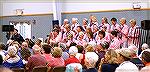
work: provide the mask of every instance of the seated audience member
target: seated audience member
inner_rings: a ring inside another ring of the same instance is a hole
[[[131,45],[127,48],[130,49],[131,53],[131,57],[132,57],[130,61],[133,63],[140,69],[144,66],[142,62],[138,57],[138,49],[135,45]]]
[[[0,43],[0,54],[2,57],[3,60],[5,58],[5,54],[6,52],[7,51],[3,50],[5,46],[3,43]]]
[[[67,46],[66,48],[66,44],[62,43],[60,43],[59,46],[62,50],[63,51],[62,54],[63,59],[65,60],[69,58],[69,55],[67,51],[68,51]]]
[[[62,56],[62,49],[58,47],[54,47],[54,49],[52,53],[53,58],[54,57],[50,63],[49,61],[47,66],[51,67],[64,66],[65,66],[65,64],[64,59],[60,56]]]
[[[142,51],[143,51],[147,49],[150,49],[148,44],[144,43],[142,45],[142,49],[141,47]]]
[[[21,46],[21,51],[20,49],[21,56],[23,60],[28,61],[28,59],[31,55],[31,51],[30,53],[27,42],[23,42]]]
[[[26,70],[29,70],[27,71],[32,72],[32,70],[34,67],[41,66],[46,66],[47,61],[46,60],[44,56],[42,56],[41,52],[41,48],[37,45],[35,45],[32,47],[33,51],[34,54],[29,57],[28,62],[26,66]]]
[[[70,55],[68,59],[66,61],[65,59],[65,63],[66,67],[68,64],[75,63],[80,63],[80,61],[75,57],[78,52],[78,51],[77,47],[73,46],[71,46],[69,50],[69,55]]]
[[[1,67],[3,62],[3,58],[1,54],[0,56],[0,67]]]
[[[0,67],[0,72],[14,72],[8,68],[2,67]]]
[[[95,67],[96,63],[98,60],[98,55],[94,52],[87,52],[85,55],[85,66],[88,68],[82,71],[85,72],[98,72],[98,71]]]
[[[99,71],[102,72],[114,72],[117,67],[119,66],[117,60],[117,52],[116,54],[115,50],[111,49],[109,49],[106,53],[103,59],[101,59],[101,62],[99,67]]]
[[[117,32],[116,31],[112,31],[111,34],[112,41],[110,43],[110,47],[108,48],[113,49],[120,49],[121,45],[121,41],[119,40],[117,36]]]
[[[141,57],[143,52],[146,50],[146,51],[149,50],[150,50],[149,46],[147,45],[149,44],[144,43],[142,46],[141,51],[142,49],[142,51],[139,56],[139,59],[142,60],[140,57]]]
[[[42,40],[38,39],[35,41],[35,45],[38,45],[40,48],[42,45]]]
[[[43,55],[47,61],[47,62],[51,62],[52,60],[51,49],[52,47],[51,46],[47,44],[43,44],[42,47],[44,51]]]
[[[17,50],[15,46],[9,46],[7,52],[8,52],[5,58],[4,59],[3,66],[9,68],[23,68],[24,66],[22,60],[17,54]]]
[[[82,65],[84,65],[84,63],[85,55],[83,54],[84,48],[82,45],[77,45],[78,51],[77,55],[76,53],[76,58],[79,60]]]
[[[30,39],[28,38],[26,38],[25,41],[26,42],[28,43],[28,47],[31,48],[32,48],[35,43]]]
[[[66,71],[64,72],[82,72],[82,65],[79,63],[70,63],[72,64],[68,64],[66,67]]]
[[[96,68],[98,68],[98,64],[99,64],[102,58],[104,58],[104,56],[106,52],[106,51],[109,47],[109,43],[105,41],[103,42],[101,42],[101,43],[97,45],[97,51],[96,52],[99,57],[99,58],[96,64]]]
[[[120,63],[119,67],[116,68],[115,72],[138,72],[138,67],[134,64],[131,62],[130,63],[131,57],[131,51],[130,50],[126,48],[123,48],[119,50],[117,60],[118,58],[118,63]]]
[[[144,63],[145,67],[144,67],[139,71],[142,72],[150,72],[150,50],[145,50],[142,54],[141,59],[142,57],[142,62]]]

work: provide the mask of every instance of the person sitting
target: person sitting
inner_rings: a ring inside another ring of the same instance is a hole
[[[94,52],[87,52],[85,55],[85,66],[88,68],[82,71],[85,72],[98,72],[96,68],[95,67],[96,63],[98,60],[98,55]]]
[[[96,64],[96,68],[98,68],[98,64],[99,64],[102,58],[104,58],[104,56],[106,52],[106,51],[109,47],[109,43],[105,41],[103,43],[102,41],[99,45],[98,43],[96,50],[98,50],[96,52],[99,57],[99,58]]]
[[[54,47],[54,49],[52,53],[52,55],[54,58],[53,57],[51,62],[48,62],[47,66],[50,67],[63,66],[65,66],[65,63],[63,58],[62,57],[62,49],[58,47]]]
[[[142,54],[141,59],[142,57],[142,61],[145,65],[145,67],[144,67],[139,71],[142,72],[149,72],[150,70],[150,50],[145,50]]]
[[[33,51],[34,54],[32,55],[28,58],[28,62],[26,66],[26,70],[29,70],[27,71],[32,72],[32,70],[34,67],[41,66],[46,66],[47,61],[46,60],[44,56],[42,56],[41,52],[41,48],[37,45],[35,45],[32,47]]]
[[[101,72],[114,72],[117,67],[119,66],[117,60],[117,54],[115,50],[111,49],[109,49],[106,53],[104,57],[105,58],[102,58],[100,63],[99,70]]]
[[[118,51],[118,55],[117,60],[118,58],[118,63],[120,63],[119,67],[116,68],[115,72],[138,72],[139,71],[137,66],[131,62],[130,63],[131,57],[131,51],[127,48],[123,48]]]
[[[43,44],[42,47],[44,51],[43,55],[47,61],[47,62],[51,62],[52,60],[51,48],[53,48],[51,46],[47,44]]]
[[[5,57],[6,50],[5,52],[4,47],[6,46],[2,43],[0,43],[0,54],[2,57],[3,60]]]
[[[8,52],[5,58],[4,57],[3,66],[11,69],[12,68],[23,68],[24,66],[22,60],[17,54],[17,50],[15,46],[9,46],[7,52]]]
[[[138,49],[135,45],[131,45],[127,48],[131,51],[131,57],[132,57],[130,61],[136,65],[139,69],[139,70],[144,66],[142,62],[138,57],[138,53],[137,55],[138,51]]]
[[[20,49],[21,56],[23,60],[24,61],[25,61],[24,65],[28,60],[28,59],[31,55],[31,51],[30,53],[29,48],[27,42],[23,42],[21,46],[21,51]]]
[[[80,61],[75,57],[78,52],[78,51],[77,47],[73,46],[71,46],[69,50],[69,54],[70,56],[66,61],[65,59],[65,63],[66,67],[68,64],[75,63],[80,63]]]

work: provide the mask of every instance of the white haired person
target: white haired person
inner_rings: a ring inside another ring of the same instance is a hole
[[[46,66],[47,61],[46,61],[45,57],[41,54],[41,48],[37,45],[35,45],[32,47],[34,54],[29,57],[28,62],[26,66],[26,69],[30,71],[28,72],[32,72],[32,70],[34,67],[41,66]]]
[[[98,55],[94,52],[87,52],[85,55],[85,66],[88,68],[82,71],[85,72],[98,72],[98,71],[95,67],[96,63],[98,60]]]
[[[145,67],[144,67],[139,71],[142,72],[150,72],[150,50],[145,50],[142,54],[141,59],[142,57],[142,61],[145,65]]]
[[[131,62],[130,63],[131,57],[131,51],[127,48],[123,48],[118,51],[118,55],[117,60],[118,58],[118,63],[120,63],[119,67],[116,68],[115,72],[139,72],[138,67],[134,64]]]
[[[135,19],[131,19],[130,22],[131,27],[130,27],[128,35],[128,45],[133,44],[137,46],[138,48],[140,44],[139,45],[140,41],[139,39],[140,35],[140,31],[137,25],[136,24],[136,20]]]
[[[66,61],[65,59],[65,63],[66,67],[68,64],[75,63],[80,63],[80,61],[75,57],[78,52],[78,51],[77,47],[73,46],[71,46],[69,50],[69,54],[70,56]]]
[[[75,32],[77,28],[77,26],[79,26],[78,22],[78,18],[72,18],[72,21],[71,30]]]
[[[22,60],[17,54],[17,50],[15,46],[9,46],[7,52],[8,52],[5,58],[4,59],[3,66],[11,69],[12,68],[23,68],[24,66]]]
[[[140,69],[144,66],[142,62],[138,57],[138,49],[135,45],[131,45],[127,48],[131,51],[131,57],[132,57],[130,61],[133,63]]]

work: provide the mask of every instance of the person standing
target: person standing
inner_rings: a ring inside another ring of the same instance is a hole
[[[23,37],[19,34],[17,29],[14,29],[13,36],[12,34],[11,40],[17,41],[19,44],[22,44],[23,40],[24,41]]]
[[[139,41],[140,33],[138,27],[137,25],[136,27],[136,20],[135,19],[131,19],[130,22],[131,27],[130,27],[128,35],[128,46],[130,46],[130,44],[133,44],[137,46],[138,48],[140,44],[139,45],[140,42]]]
[[[121,32],[120,30],[121,35],[121,39],[123,43],[122,47],[125,48],[129,47],[128,46],[127,39],[128,41],[128,34],[129,28],[126,23],[126,19],[125,18],[121,18],[120,20],[121,28]]]

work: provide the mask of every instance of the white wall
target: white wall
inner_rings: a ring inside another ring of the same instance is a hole
[[[80,12],[85,11],[92,11],[107,10],[111,10],[126,9],[131,9],[132,7],[132,3],[98,3],[94,2],[96,3],[64,3],[63,6],[63,10],[61,11],[66,12],[79,12],[82,11]],[[147,3],[141,3],[139,4],[143,7],[141,8],[147,8],[147,6],[148,8]]]
[[[62,6],[61,7],[62,12],[80,12],[91,11],[108,10],[126,9],[128,9],[132,8],[132,3],[135,2],[140,2],[140,3],[142,7],[142,8],[146,8],[150,7],[150,0],[122,0],[124,1],[120,0],[61,0],[60,2]],[[52,13],[53,11],[53,4],[51,3],[55,0],[1,0],[0,3],[1,3],[0,6],[1,6],[0,9],[0,16],[16,15],[15,14],[15,9],[24,9],[24,14],[37,14]]]
[[[23,12],[24,10],[24,14],[39,14],[48,13],[52,13],[53,9],[52,8],[52,3],[3,3],[2,9],[1,12],[3,13],[0,13],[4,16],[11,15],[15,15],[15,10],[18,9],[24,9]]]

